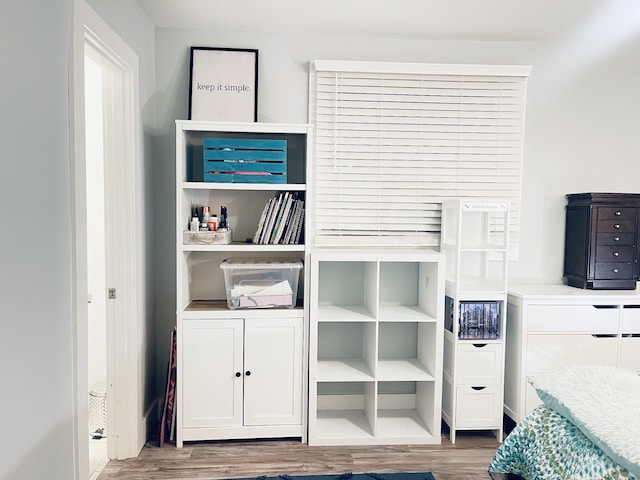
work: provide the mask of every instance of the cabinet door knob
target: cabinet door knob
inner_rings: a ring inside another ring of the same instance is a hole
[[[250,376],[251,374],[251,372],[247,370],[245,373],[246,376]]]
[[[620,229],[620,224],[614,224],[614,228],[616,229]]]
[[[241,372],[236,372],[235,375],[236,377],[240,377],[241,376]]]

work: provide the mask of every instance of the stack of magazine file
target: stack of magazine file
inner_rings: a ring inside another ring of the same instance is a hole
[[[262,212],[258,226],[253,239],[253,244],[300,244],[304,242],[304,219],[305,209],[304,192],[291,192],[287,191],[278,193],[267,201]]]

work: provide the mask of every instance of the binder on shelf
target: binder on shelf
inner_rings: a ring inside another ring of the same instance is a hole
[[[304,194],[301,192],[290,192],[280,192],[268,200],[264,207],[253,238],[253,243],[258,244],[299,244],[303,242],[304,222]]]

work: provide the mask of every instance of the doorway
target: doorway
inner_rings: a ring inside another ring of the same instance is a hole
[[[88,425],[89,443],[89,464],[90,478],[97,477],[108,461],[107,438],[107,398],[106,391],[107,367],[107,326],[108,310],[106,273],[105,188],[104,142],[104,117],[103,102],[110,99],[105,98],[102,80],[108,65],[102,65],[103,59],[93,46],[85,45],[85,118],[87,235],[88,320],[87,326],[88,338],[88,355],[89,417]]]
[[[138,93],[138,60],[135,54],[83,0],[74,0],[74,37],[72,71],[72,94],[73,150],[72,174],[75,187],[74,210],[74,291],[75,303],[74,322],[76,341],[74,360],[76,372],[74,390],[77,415],[75,425],[76,479],[97,478],[99,468],[109,459],[135,458],[146,441],[146,414],[144,408],[144,360],[140,353],[145,350],[144,324],[145,320],[143,233],[139,220],[143,211],[143,200]],[[99,428],[106,434],[99,465],[90,464],[90,445],[92,434]],[[104,418],[100,426],[90,423],[97,407]]]

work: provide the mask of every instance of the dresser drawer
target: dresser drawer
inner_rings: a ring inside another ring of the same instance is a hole
[[[458,385],[502,385],[503,381],[503,345],[496,343],[460,343],[458,347],[456,362],[456,381]]]
[[[596,245],[618,245],[633,246],[635,239],[635,233],[605,232],[597,233],[596,238]]]
[[[606,219],[604,220],[598,220],[597,225],[597,232],[612,232],[631,233],[635,231],[636,226],[636,222],[633,220],[628,220]]]
[[[634,258],[635,248],[633,245],[626,246],[620,245],[621,246],[611,245],[597,245],[596,250],[596,262],[608,263],[629,262],[633,262]]]
[[[622,311],[622,333],[640,333],[640,305],[625,305]]]
[[[609,219],[628,220],[635,221],[636,217],[636,208],[614,207],[598,207],[598,219]]]
[[[526,370],[527,374],[547,373],[574,364],[593,364],[613,366],[617,366],[618,344],[619,337],[615,334],[532,334],[527,337],[526,364]]]
[[[605,279],[609,280],[624,279],[629,279],[633,278],[633,263],[595,263],[595,274],[594,278],[601,280]]]
[[[604,333],[617,331],[618,327],[619,310],[618,306],[606,306],[600,307],[592,305],[530,305],[527,310],[528,318],[528,331],[550,332],[557,331],[569,331],[593,333]]]
[[[503,398],[501,386],[490,386],[482,387],[462,386],[456,388],[456,424],[458,428],[490,428],[502,425],[503,413]]]

